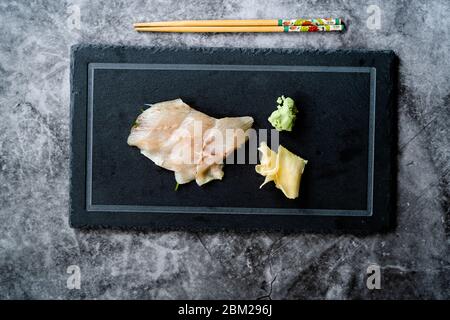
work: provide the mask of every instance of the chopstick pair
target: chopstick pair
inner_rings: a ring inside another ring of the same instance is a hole
[[[318,19],[280,19],[258,20],[195,20],[175,21],[155,22],[135,23],[133,28],[137,31],[142,32],[199,32],[203,33],[208,32],[324,32],[343,31],[345,28],[340,18],[320,18]]]

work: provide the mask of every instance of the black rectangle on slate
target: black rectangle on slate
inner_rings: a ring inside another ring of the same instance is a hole
[[[71,225],[75,227],[92,226],[170,228],[175,229],[270,229],[327,231],[344,230],[376,231],[387,227],[393,208],[393,189],[392,178],[394,101],[395,57],[391,52],[320,52],[273,50],[167,49],[84,46],[73,47],[72,64],[72,138]],[[300,112],[293,133],[280,133],[280,143],[309,161],[302,179],[301,194],[297,200],[289,200],[271,184],[259,189],[263,178],[254,172],[254,164],[226,165],[224,179],[199,187],[194,183],[181,186],[176,192],[173,172],[162,169],[140,154],[138,149],[129,147],[126,142],[132,124],[145,104],[180,98],[199,111],[218,118],[228,116],[252,116],[255,120],[254,129],[271,129],[267,119],[276,106],[275,99],[282,94],[292,97],[298,104]]]

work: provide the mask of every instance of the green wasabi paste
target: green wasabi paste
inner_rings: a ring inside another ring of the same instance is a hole
[[[277,131],[292,131],[298,110],[295,105],[295,103],[293,99],[289,97],[282,96],[277,99],[277,109],[269,116],[268,120]]]

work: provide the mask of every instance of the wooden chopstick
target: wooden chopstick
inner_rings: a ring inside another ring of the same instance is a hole
[[[138,27],[134,29],[139,32],[164,32],[187,33],[245,33],[261,33],[284,32],[329,32],[344,31],[344,25],[328,25],[326,26],[285,26],[287,27],[279,26],[254,26],[232,27],[216,27],[212,26],[204,27]]]
[[[213,26],[217,27],[221,26],[225,27],[226,26],[289,26],[296,25],[294,26],[321,25],[338,25],[342,24],[342,20],[338,18],[315,18],[313,19],[258,19],[236,20],[195,20],[173,21],[145,22],[133,24],[135,28],[142,27],[198,27]]]
[[[212,26],[277,26],[277,20],[271,19],[273,20],[196,20],[174,21],[146,22],[142,23],[135,23],[133,27],[189,27]]]

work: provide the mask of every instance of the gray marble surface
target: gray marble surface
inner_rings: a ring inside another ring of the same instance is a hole
[[[270,297],[274,299],[429,298],[450,298],[450,221],[449,217],[450,177],[450,38],[449,1],[298,1],[204,0],[174,1],[14,1],[0,0],[0,298],[94,298],[107,299],[130,298],[247,298]],[[69,46],[79,42],[94,43],[189,47],[194,46],[249,47],[393,49],[400,58],[398,185],[398,226],[393,233],[366,237],[307,234],[293,235],[263,232],[243,234],[228,232],[224,233],[79,231],[68,227],[69,141]],[[299,15],[318,16],[340,16],[348,23],[349,31],[343,34],[327,35],[248,34],[136,34],[130,24],[139,20],[181,19],[294,17]],[[368,290],[366,286],[366,269],[373,262],[381,267],[381,290]],[[67,289],[67,268],[75,264],[81,269],[81,289]],[[368,4],[377,5],[380,10],[381,29],[368,29]]]

